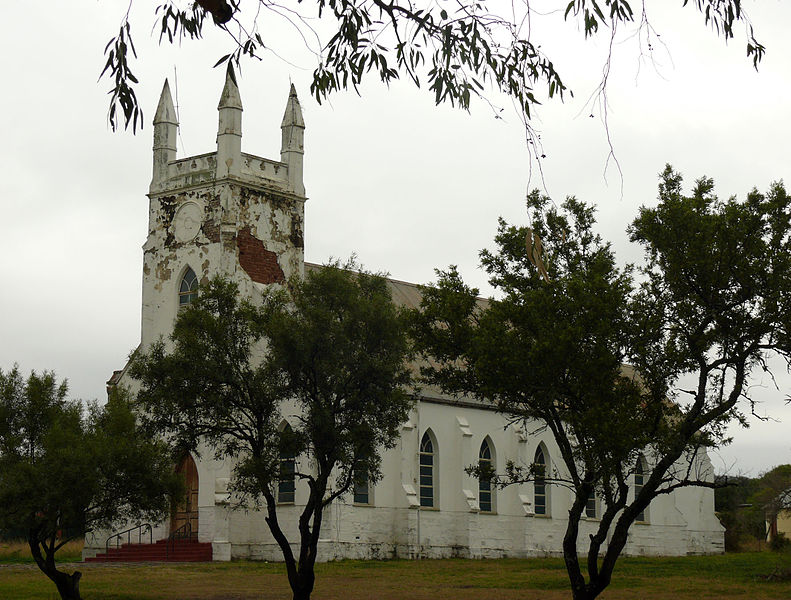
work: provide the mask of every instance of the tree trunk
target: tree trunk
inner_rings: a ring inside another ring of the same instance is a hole
[[[62,600],[82,600],[79,591],[79,582],[82,575],[80,571],[76,571],[71,575],[56,570],[54,573],[54,577],[49,574],[47,574],[55,583]]]
[[[28,537],[28,542],[31,553],[38,567],[49,579],[55,583],[60,596],[61,600],[81,600],[79,589],[79,583],[82,573],[77,571],[70,575],[56,569],[54,558],[54,551],[50,551],[45,548],[46,556],[42,555],[41,548],[38,541],[37,532],[31,531]]]
[[[296,583],[292,584],[293,600],[310,600],[315,581],[315,576],[312,568],[304,571],[300,568]]]

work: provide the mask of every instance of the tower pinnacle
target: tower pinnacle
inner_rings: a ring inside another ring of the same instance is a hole
[[[241,99],[232,69],[229,65],[226,75],[225,83],[218,106],[219,118],[217,140],[217,177],[221,178],[230,175],[239,176],[241,168],[242,106]]]
[[[303,177],[304,135],[305,126],[300,105],[295,87],[291,84],[289,95],[283,119],[281,125],[282,140],[281,147],[281,162],[288,164],[288,177],[290,190],[299,196],[305,196]]]
[[[153,122],[154,128],[153,153],[153,173],[151,187],[152,191],[163,181],[167,178],[168,163],[176,159],[176,142],[178,121],[167,78],[164,83]]]

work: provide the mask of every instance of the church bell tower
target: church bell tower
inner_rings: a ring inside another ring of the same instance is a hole
[[[281,127],[282,139],[280,160],[270,160],[241,151],[243,106],[235,78],[229,70],[219,101],[216,151],[186,158],[177,158],[176,141],[179,124],[167,80],[164,85],[154,119],[153,174],[149,190],[149,215],[148,236],[143,248],[142,347],[147,347],[161,336],[168,336],[179,308],[195,299],[198,285],[219,274],[236,282],[243,296],[257,301],[267,286],[282,284],[292,275],[304,275],[304,203],[306,199],[303,179],[304,123],[295,88],[291,86]]]

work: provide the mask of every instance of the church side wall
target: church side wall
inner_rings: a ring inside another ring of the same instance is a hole
[[[465,473],[464,468],[477,462],[480,447],[485,437],[494,449],[496,469],[502,471],[507,459],[530,463],[540,443],[546,449],[550,470],[557,468],[558,450],[550,436],[535,427],[524,432],[507,425],[501,415],[489,410],[423,401],[403,428],[397,447],[383,454],[383,479],[371,488],[371,506],[353,504],[351,495],[333,503],[325,511],[319,547],[319,560],[382,558],[433,558],[456,557],[486,558],[560,555],[571,491],[557,486],[548,486],[547,516],[534,515],[534,483],[511,486],[495,492],[493,514],[478,511],[478,481]],[[625,553],[635,555],[678,555],[722,552],[723,530],[714,516],[711,489],[688,488],[657,498],[648,509],[647,522],[633,525]],[[245,558],[273,561],[283,560],[260,511],[231,508],[221,493],[230,474],[230,466],[205,459],[199,463],[201,482],[200,505],[200,539],[215,544],[215,559]],[[428,429],[435,436],[438,474],[437,507],[417,510],[407,488],[418,491],[418,459],[419,439]],[[297,521],[308,492],[305,485],[297,483],[295,505],[281,505],[278,510],[280,524],[290,541],[298,541]],[[580,551],[597,525],[596,518],[580,523]]]

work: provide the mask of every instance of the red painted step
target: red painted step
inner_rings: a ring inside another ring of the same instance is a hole
[[[107,552],[98,554],[94,557],[86,559],[86,562],[163,562],[167,561],[176,562],[207,562],[212,560],[212,543],[200,543],[196,541],[179,541],[173,542],[168,546],[167,540],[161,540],[153,544],[124,544],[119,548],[110,548]]]

